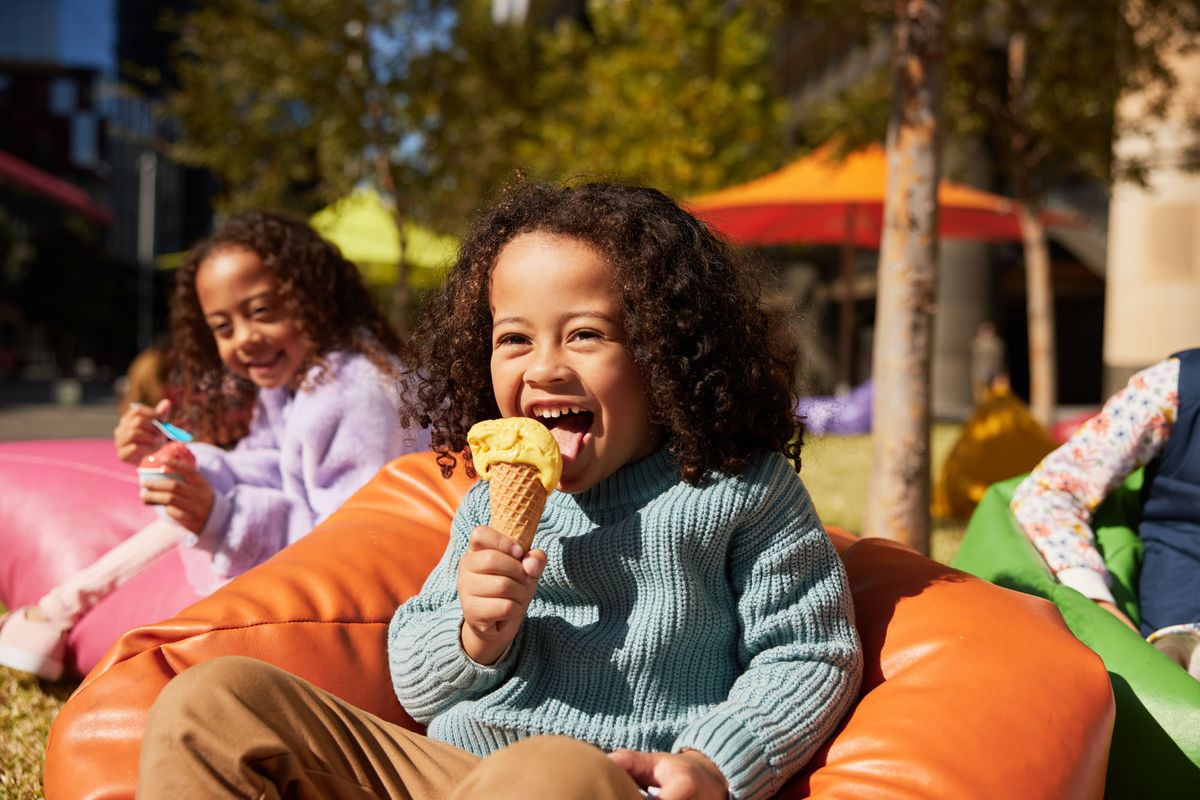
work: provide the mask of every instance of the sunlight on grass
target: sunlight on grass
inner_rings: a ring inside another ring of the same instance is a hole
[[[801,476],[812,497],[822,522],[860,533],[866,504],[871,460],[870,435],[809,437],[802,451]],[[965,523],[935,522],[931,531],[930,554],[937,561],[948,564],[952,561],[965,530]],[[934,424],[931,436],[931,452],[932,474],[935,478],[962,428],[956,424]]]
[[[69,680],[47,683],[27,674],[0,667],[0,797],[4,800],[24,800],[42,797],[41,777],[44,748],[51,722],[77,683]],[[0,612],[6,610],[0,605]]]

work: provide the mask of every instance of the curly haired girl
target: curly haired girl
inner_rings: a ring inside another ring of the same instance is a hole
[[[204,441],[231,445],[232,450],[198,442],[154,456],[159,475],[144,469],[141,500],[161,508],[160,518],[30,605],[0,620],[0,662],[54,680],[62,671],[67,634],[86,611],[179,541],[198,597],[264,560],[311,530],[391,459],[418,446],[415,438],[396,425],[400,340],[373,303],[356,267],[304,222],[274,213],[254,212],[234,216],[191,252],[178,274],[171,315],[170,378],[182,407],[175,418]],[[171,415],[173,402],[166,398],[153,409],[135,404],[123,413],[113,434],[119,458],[137,466],[165,442],[155,423]],[[146,608],[146,621],[171,615],[178,608]]]
[[[408,415],[430,426],[445,471],[453,470],[469,424],[491,416],[536,418],[550,428],[563,456],[562,480],[549,497],[530,551],[488,526],[490,483],[478,482],[461,501],[446,552],[418,594],[398,608],[388,633],[390,673],[399,702],[427,736],[375,718],[284,671],[249,659],[214,659],[182,673],[163,691],[150,713],[142,744],[139,797],[174,793],[260,795],[264,781],[303,793],[348,784],[374,796],[439,797],[638,798],[651,790],[663,798],[768,798],[777,792],[831,734],[857,694],[863,666],[845,573],[797,475],[798,425],[792,410],[787,364],[771,352],[765,318],[726,249],[704,226],[658,191],[605,184],[574,187],[520,186],[477,222],[444,289],[418,331],[420,360],[406,378],[420,399]]]
[[[791,389],[793,364],[757,303],[758,287],[727,247],[700,222],[654,189],[595,183],[571,189],[529,184],[509,193],[476,226],[416,337],[422,371],[406,374],[406,382],[415,395],[407,420],[432,427],[431,440],[447,475],[466,446],[466,431],[475,421],[499,415],[499,399],[492,394],[488,366],[492,357],[491,272],[503,248],[520,234],[541,232],[588,242],[611,266],[626,344],[653,400],[650,416],[685,480],[695,484],[710,470],[740,473],[756,453],[778,451],[799,467],[802,433]]]

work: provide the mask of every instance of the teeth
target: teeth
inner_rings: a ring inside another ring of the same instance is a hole
[[[582,413],[582,409],[573,405],[568,407],[538,408],[533,411],[534,415],[540,418],[547,419],[553,419],[570,414],[577,414]]]

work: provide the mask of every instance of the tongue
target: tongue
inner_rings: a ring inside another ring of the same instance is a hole
[[[566,461],[571,461],[576,458],[583,445],[583,438],[591,426],[591,416],[573,415],[565,418],[560,418],[550,431],[557,443],[562,457]]]

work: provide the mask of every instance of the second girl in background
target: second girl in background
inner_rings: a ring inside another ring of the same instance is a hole
[[[119,458],[133,466],[164,443],[152,420],[168,416],[206,442],[237,443],[230,451],[208,444],[188,444],[196,463],[173,459],[164,465],[179,478],[160,477],[143,482],[142,501],[161,507],[162,516],[31,605],[0,618],[0,662],[53,680],[61,674],[67,632],[91,607],[180,541],[198,599],[306,534],[395,457],[426,445],[399,425],[395,385],[402,343],[374,304],[355,267],[305,223],[276,214],[255,212],[235,216],[190,253],[178,275],[171,317],[170,375],[179,397],[177,410],[166,399],[155,408],[132,407],[123,414],[113,434]],[[143,622],[152,622],[180,609],[146,607]]]

